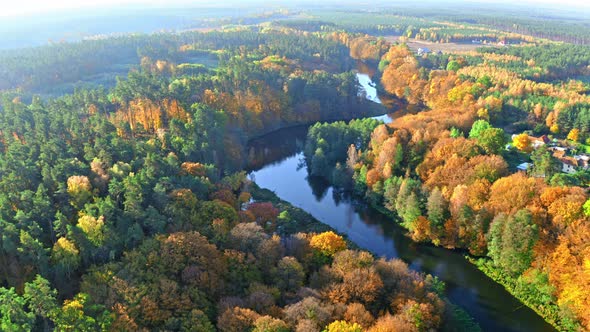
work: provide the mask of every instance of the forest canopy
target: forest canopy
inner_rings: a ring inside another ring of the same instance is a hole
[[[42,331],[389,331],[478,330],[470,319],[458,319],[455,308],[444,296],[445,285],[433,276],[417,272],[400,260],[379,258],[353,244],[347,238],[253,183],[244,170],[257,156],[247,147],[252,139],[282,128],[309,125],[306,142],[295,142],[303,151],[308,171],[383,212],[391,222],[401,225],[413,240],[467,253],[474,263],[560,330],[590,330],[589,268],[590,212],[588,163],[590,150],[590,58],[586,30],[554,19],[542,25],[527,15],[520,20],[466,11],[463,19],[452,13],[393,8],[377,12],[341,8],[294,12],[271,12],[252,17],[218,19],[208,31],[116,35],[0,52],[0,331]],[[368,71],[384,104],[370,102],[359,89],[358,68]],[[372,118],[388,109],[399,111],[388,125]]]

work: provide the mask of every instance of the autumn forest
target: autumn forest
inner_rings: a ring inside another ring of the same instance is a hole
[[[0,49],[0,331],[292,331],[296,332],[479,331],[490,328],[450,299],[444,280],[399,258],[379,256],[315,217],[313,212],[284,200],[270,188],[260,188],[251,172],[282,161],[285,151],[255,150],[251,141],[290,128],[305,130],[305,140],[293,139],[292,148],[302,153],[298,168],[364,208],[374,210],[414,242],[454,252],[535,313],[550,331],[590,331],[590,86],[590,22],[567,15],[543,18],[522,12],[514,19],[497,8],[484,15],[469,6],[462,12],[382,5],[377,12],[358,7],[302,7],[294,6],[231,17],[222,10],[206,9],[193,28],[170,32],[111,34],[28,47]],[[379,99],[369,99],[358,74],[368,75]],[[532,330],[526,324],[512,331]],[[389,113],[390,122],[377,117]]]

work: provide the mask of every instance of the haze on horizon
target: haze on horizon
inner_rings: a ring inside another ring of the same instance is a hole
[[[280,5],[317,4],[317,2],[308,0],[291,1],[283,0],[272,0],[268,1],[254,0],[249,0],[243,1],[233,0],[225,1],[221,3],[207,0],[89,0],[82,2],[78,0],[55,0],[50,2],[43,0],[22,0],[17,2],[8,3],[3,6],[3,10],[0,13],[0,17],[13,17],[33,14],[52,13],[57,13],[65,11],[91,9],[106,9],[125,6],[134,7],[160,8],[186,6],[189,7],[227,7],[241,5],[240,7],[251,5]],[[518,3],[520,6],[528,4],[535,5],[540,5],[548,8],[563,9],[571,9],[576,8],[586,10],[590,10],[590,3],[585,0],[524,0]],[[495,4],[499,6],[509,6],[515,3],[507,0],[496,1],[490,0],[450,0],[442,3],[457,3],[482,4],[486,5]],[[370,3],[372,5],[387,5],[410,4],[408,0],[391,2],[378,0]],[[369,4],[362,1],[344,1],[348,5],[358,4],[360,6],[369,5]],[[337,3],[333,0],[329,0],[321,3],[328,5]],[[441,2],[427,1],[436,4],[441,4]],[[344,2],[342,1],[336,1],[340,4]]]
[[[161,31],[181,31],[189,29],[206,27],[208,19],[218,19],[234,20],[238,18],[254,17],[258,14],[283,9],[291,10],[295,13],[317,10],[332,10],[337,9],[381,11],[402,10],[423,10],[429,13],[477,15],[494,12],[517,18],[525,15],[528,19],[549,18],[590,26],[590,4],[580,0],[563,0],[558,3],[554,0],[524,0],[518,3],[507,0],[423,0],[418,2],[410,0],[326,0],[319,2],[315,0],[226,0],[217,2],[208,0],[56,0],[49,2],[42,0],[22,0],[6,4],[0,12],[0,50],[38,46],[57,41],[78,41],[90,36],[126,33],[151,33]]]

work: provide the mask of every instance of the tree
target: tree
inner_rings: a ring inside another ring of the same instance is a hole
[[[399,315],[393,316],[390,314],[386,314],[377,319],[375,323],[372,327],[368,329],[368,332],[396,332],[400,331],[409,332],[414,332],[419,330],[411,323],[405,320]]]
[[[259,245],[256,251],[255,255],[257,259],[257,262],[260,267],[261,271],[267,276],[273,268],[280,262],[281,258],[283,258],[285,250],[280,236],[275,234],[270,237],[262,241]]]
[[[586,216],[590,216],[590,199],[589,199],[584,203],[583,207],[584,211],[584,213]]]
[[[399,311],[396,316],[400,317],[403,320],[410,323],[419,331],[424,331],[437,330],[439,327],[444,308],[443,302],[439,299],[433,298],[432,300],[428,299],[427,302],[421,302],[411,299],[399,306]]]
[[[311,320],[316,327],[326,326],[332,316],[333,307],[320,302],[319,300],[313,297],[307,297],[302,300],[286,307],[284,311],[285,315],[285,320],[293,326],[296,326],[298,322],[305,320]]]
[[[86,235],[89,241],[97,247],[102,245],[105,240],[105,230],[104,217],[102,216],[98,218],[98,219],[90,215],[83,214],[78,220],[78,226]]]
[[[587,309],[590,305],[590,298],[587,291],[590,286],[590,275],[588,272],[590,250],[587,245],[590,240],[590,228],[586,220],[572,224],[559,238],[557,245],[549,257],[548,267],[549,279],[555,288],[554,290],[557,295],[557,303],[561,305],[565,305],[575,313],[582,323],[583,329],[590,327],[590,314]]]
[[[248,211],[252,212],[256,219],[256,222],[266,229],[274,230],[277,218],[279,214],[279,210],[273,206],[273,204],[269,202],[255,202],[248,205]]]
[[[416,193],[412,191],[405,201],[404,207],[401,211],[400,217],[401,217],[404,223],[410,230],[414,230],[414,223],[418,217],[422,215],[422,211],[421,207],[422,205]]]
[[[518,211],[512,216],[507,216],[503,214],[498,215],[492,223],[489,235],[489,254],[496,264],[515,276],[519,275],[529,267],[533,260],[533,248],[538,238],[538,227],[533,223],[531,214],[526,208]]]
[[[327,295],[333,302],[346,304],[352,302],[358,302],[367,305],[372,305],[379,297],[383,288],[383,282],[380,275],[379,275],[374,267],[370,266],[371,267],[357,267],[343,273],[341,283],[332,284],[326,289]]]
[[[326,157],[322,148],[317,148],[312,158],[311,165],[312,165],[311,170],[311,174],[319,176],[323,175],[329,167],[328,159]]]
[[[515,213],[517,211],[524,208],[538,200],[544,185],[543,181],[540,179],[526,176],[523,172],[518,172],[509,176],[503,177],[494,182],[491,187],[488,201],[485,205],[486,209],[494,214],[498,214],[502,212],[509,214]]]
[[[405,178],[400,185],[399,193],[397,194],[395,206],[397,214],[402,220],[405,226],[413,230],[413,223],[422,213],[421,209],[422,205],[419,189],[420,183],[412,178]]]
[[[544,144],[532,152],[530,157],[533,162],[533,167],[531,173],[535,175],[545,177],[547,181],[551,179],[553,175],[558,173],[561,168],[559,161],[553,157],[551,153]]]
[[[82,209],[92,196],[92,189],[89,178],[85,176],[70,176],[67,181],[67,191],[71,198],[71,203],[74,207],[78,209]]]
[[[260,318],[259,314],[249,309],[245,308],[237,307],[233,307],[233,308],[225,310],[220,316],[218,320],[217,326],[220,331],[225,332],[232,332],[249,331],[253,327],[255,322]]]
[[[56,310],[58,309],[57,300],[57,291],[51,288],[48,280],[45,279],[38,274],[33,281],[25,284],[24,293],[23,297],[26,301],[28,306],[33,313],[43,318],[45,327],[46,328],[50,327],[48,323],[49,319],[54,318],[57,313]]]
[[[203,311],[194,308],[191,312],[182,317],[180,331],[209,332],[214,332],[215,328]],[[129,328],[129,324],[123,327],[125,328]]]
[[[528,153],[532,151],[533,149],[532,147],[532,143],[530,137],[525,133],[521,133],[523,134],[516,135],[513,140],[513,144],[517,149]]]
[[[2,287],[0,289],[0,326],[2,331],[8,331],[23,332],[32,331],[35,319],[35,314],[32,312],[27,312],[25,309],[26,300],[17,294],[14,288],[7,289]]]
[[[255,252],[261,242],[268,237],[261,226],[253,222],[251,223],[242,223],[235,226],[230,232],[231,242],[236,249],[239,249],[244,252]]]
[[[278,263],[276,269],[273,271],[275,284],[281,291],[288,292],[294,292],[298,290],[303,284],[305,276],[305,272],[303,268],[296,258],[292,257],[283,257]]]
[[[32,237],[30,233],[24,230],[20,230],[20,245],[17,249],[22,265],[28,269],[34,269],[38,271],[38,273],[48,273],[48,251],[40,240]]]
[[[577,142],[579,139],[580,130],[576,128],[575,128],[571,130],[570,131],[567,136],[567,139],[572,141]]]
[[[384,194],[383,196],[385,209],[386,208],[391,211],[396,211],[396,203],[399,192],[403,179],[404,178],[398,177],[393,177],[386,180],[384,184]]]
[[[352,303],[347,306],[346,311],[344,314],[344,317],[347,322],[359,324],[362,328],[366,329],[373,324],[374,318],[372,314],[367,310],[363,304],[359,303]]]
[[[427,218],[423,216],[419,216],[413,223],[412,228],[412,232],[411,236],[414,241],[419,242],[427,242],[432,240],[434,244],[438,244],[438,241],[433,235],[431,223]]]
[[[448,209],[448,203],[443,196],[442,193],[438,187],[437,187],[431,191],[427,203],[427,207],[428,219],[431,223],[434,229],[442,229],[445,221],[449,216]]]
[[[464,135],[464,133],[459,129],[455,127],[452,127],[450,130],[450,137],[454,138],[463,137]]]
[[[361,326],[359,324],[355,323],[350,323],[342,320],[338,320],[331,323],[327,326],[326,327],[322,332],[362,332],[363,330]]]
[[[343,238],[332,231],[329,231],[315,235],[311,238],[310,243],[311,247],[315,249],[325,256],[332,257],[336,253],[342,250],[346,249],[347,245]]]
[[[354,172],[357,162],[358,164],[359,155],[354,144],[351,144],[348,149],[347,154],[347,158],[346,163],[347,167],[350,172]]]
[[[459,70],[461,67],[461,66],[458,61],[453,60],[451,61],[449,61],[446,68],[447,71],[451,71],[455,72]]]
[[[469,138],[479,138],[480,136],[484,131],[492,128],[488,121],[484,120],[478,120],[473,123],[473,124],[471,129],[469,133]]]
[[[488,128],[479,133],[476,139],[479,145],[483,147],[487,154],[499,154],[505,145],[505,137],[504,130],[497,128]]]
[[[252,332],[287,332],[291,331],[288,326],[285,322],[279,319],[268,316],[262,316],[255,321],[254,326],[255,326]]]
[[[53,247],[51,255],[51,261],[61,270],[68,276],[74,270],[78,268],[80,261],[79,251],[73,242],[64,237],[57,240]]]
[[[88,309],[86,306],[89,299],[87,294],[79,293],[73,299],[65,301],[63,305],[58,311],[54,319],[56,330],[65,332],[86,331],[96,331],[99,327],[108,328],[108,313],[101,312],[96,319],[88,315],[86,311]]]
[[[421,78],[418,62],[413,54],[406,45],[399,45],[397,46],[392,46],[388,52],[383,58],[390,62],[383,72],[381,81],[386,91],[400,98],[406,98],[410,103],[414,104],[419,103],[423,88],[427,81]]]

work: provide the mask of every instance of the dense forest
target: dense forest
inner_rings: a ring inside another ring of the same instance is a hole
[[[359,95],[348,47],[328,38],[287,32],[242,30],[191,35],[192,41],[160,36],[132,37],[114,40],[108,52],[116,53],[140,42],[147,48],[133,55],[140,64],[111,89],[80,90],[48,101],[17,91],[6,91],[2,97],[0,179],[2,285],[0,296],[1,329],[8,331],[50,330],[67,331],[122,330],[235,331],[252,330],[259,331],[382,330],[384,326],[423,330],[447,326],[456,315],[441,297],[444,285],[434,278],[413,272],[402,261],[378,259],[348,245],[344,238],[331,231],[306,231],[305,222],[312,218],[252,197],[253,185],[239,169],[245,160],[243,143],[248,138],[282,126],[364,114],[372,110]],[[26,91],[93,73],[71,72],[72,77],[54,77],[51,71],[34,71],[41,67],[59,71],[74,60],[93,61],[90,54],[99,59],[106,55],[94,52],[101,44],[109,45],[107,40],[16,52],[22,61],[4,63],[9,78],[31,73],[33,85],[19,86],[23,81],[9,79],[7,83]],[[205,53],[217,55],[215,68],[176,60]],[[53,63],[31,65],[44,56]],[[161,47],[171,40],[178,42],[161,51]],[[64,60],[48,55],[64,53]]]
[[[311,175],[323,177],[339,188],[351,192],[407,229],[412,240],[464,251],[470,260],[561,331],[590,330],[590,268],[590,171],[582,164],[590,146],[590,52],[585,39],[567,29],[560,34],[555,25],[505,28],[505,20],[480,17],[468,23],[446,15],[419,17],[412,12],[318,11],[294,18],[274,12],[246,18],[241,24],[206,32],[133,34],[0,52],[0,330],[5,331],[419,331],[473,331],[479,328],[444,296],[445,285],[435,277],[414,270],[401,260],[377,258],[297,208],[252,183],[244,169],[249,162],[248,140],[281,128],[311,124],[303,153]],[[364,99],[356,74],[357,61],[373,70],[379,92],[406,108],[390,125],[370,117],[387,111],[385,106]],[[474,48],[470,51],[418,53],[407,41],[470,43],[474,38],[513,46]],[[563,172],[561,167],[576,162],[575,171]],[[522,162],[530,162],[531,168],[517,172]],[[576,42],[556,42],[538,37]],[[384,37],[401,36],[396,42]]]
[[[546,39],[574,44],[588,44],[590,40],[590,26],[587,19],[582,18],[585,14],[566,4],[559,11],[554,8],[543,8],[544,4],[538,3],[531,5],[527,3],[515,3],[502,5],[478,3],[462,3],[458,6],[443,2],[433,2],[419,3],[380,3],[370,10],[362,10],[357,7],[351,6],[347,8],[322,8],[313,12],[313,16],[325,22],[350,31],[368,33],[376,35],[393,33],[401,34],[422,29],[439,28],[456,25],[463,25],[462,29],[476,29],[480,35],[483,29],[493,33],[489,35],[495,38],[501,35],[516,34],[522,37],[527,36],[522,40]]]
[[[587,189],[590,180],[587,169],[574,174],[561,173],[561,164],[546,146],[533,149],[532,132],[549,135],[578,151],[584,151],[589,127],[587,89],[581,82],[551,83],[555,74],[567,76],[586,70],[590,61],[585,53],[573,58],[579,46],[548,46],[541,48],[483,49],[481,53],[468,55],[484,58],[471,64],[462,57],[451,58],[444,70],[423,66],[405,45],[392,46],[382,60],[387,63],[381,74],[381,86],[388,92],[422,107],[420,113],[401,115],[387,126],[368,120],[315,125],[309,130],[305,153],[310,173],[328,178],[333,184],[353,191],[386,213],[391,213],[416,241],[426,241],[449,248],[464,248],[474,257],[490,257],[476,261],[479,266],[511,289],[526,303],[563,330],[588,329],[590,299],[584,290],[590,279],[585,267],[588,263],[589,203]],[[534,62],[542,74],[531,81],[522,69],[527,61]],[[534,166],[527,173],[514,171],[516,161],[530,159]],[[509,140],[506,130],[518,130],[526,131],[514,137],[512,150],[505,147]],[[574,316],[581,320],[579,326]]]

